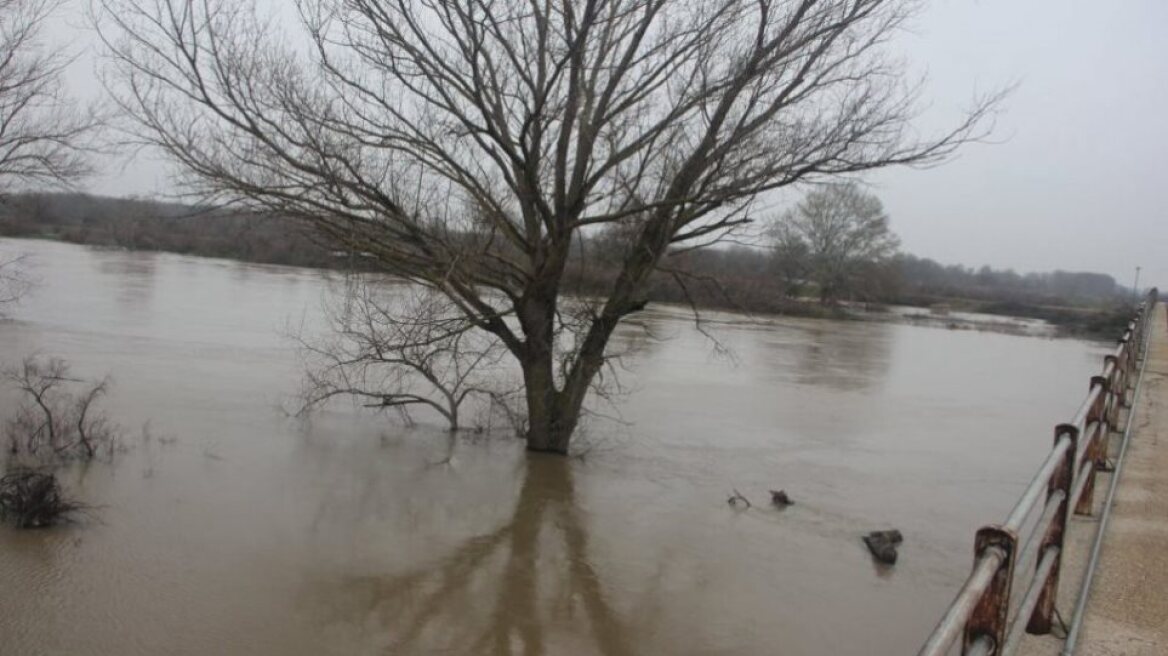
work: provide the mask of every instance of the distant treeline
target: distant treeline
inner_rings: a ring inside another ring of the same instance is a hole
[[[294,223],[223,209],[210,209],[138,199],[58,193],[52,194],[18,194],[7,197],[0,211],[0,235],[57,239],[78,243],[142,250],[155,250],[268,263],[323,268],[350,266],[354,261],[314,241]],[[943,265],[926,258],[903,254],[865,274],[865,284],[850,291],[850,300],[868,304],[907,304],[1040,318],[1084,332],[1110,333],[1122,327],[1131,292],[1106,274],[1062,271],[1020,274],[1010,270]],[[770,249],[737,246],[690,251],[669,257],[651,283],[650,300],[766,313],[834,314],[840,311],[791,296],[781,259]],[[617,234],[598,234],[578,246],[565,285],[570,293],[601,294],[614,275],[625,239]]]
[[[995,270],[987,266],[976,269],[955,265],[944,266],[932,260],[905,254],[898,257],[897,266],[902,283],[902,294],[906,296],[919,295],[926,297],[959,297],[981,301],[1092,305],[1102,302],[1112,302],[1131,293],[1130,289],[1122,288],[1112,276],[1101,273],[1058,271],[1051,272],[1019,274],[1012,270]]]
[[[203,209],[194,206],[130,198],[112,198],[82,194],[55,193],[51,194],[20,194],[7,197],[0,208],[0,234],[7,236],[47,238],[77,243],[137,250],[149,250],[235,259],[254,262],[312,267],[333,267],[338,259],[290,222],[222,209]]]

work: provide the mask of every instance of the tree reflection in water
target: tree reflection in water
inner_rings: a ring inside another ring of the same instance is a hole
[[[589,552],[589,537],[582,511],[576,503],[571,461],[558,457],[532,455],[523,466],[524,478],[511,517],[495,530],[469,538],[441,558],[422,563],[405,572],[379,576],[351,577],[322,586],[312,585],[313,606],[319,604],[325,621],[352,627],[352,623],[363,623],[364,639],[376,642],[383,653],[523,654],[529,656],[562,652],[564,642],[590,653],[618,656],[634,653],[629,623],[613,609]],[[633,608],[638,635],[650,630],[656,619],[652,608]],[[578,644],[584,638],[591,646]]]

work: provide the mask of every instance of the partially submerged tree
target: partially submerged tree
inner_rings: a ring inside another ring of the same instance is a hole
[[[102,454],[112,454],[118,445],[117,431],[108,419],[96,406],[109,389],[109,378],[87,383],[71,376],[69,365],[60,358],[43,359],[30,355],[20,365],[0,371],[0,378],[20,393],[22,400],[6,426],[9,456],[28,464],[50,464],[71,459],[90,460]],[[80,391],[72,391],[80,385]]]
[[[530,450],[566,453],[591,385],[605,364],[608,340],[621,320],[645,307],[645,284],[671,253],[714,243],[750,222],[753,203],[759,195],[794,183],[896,165],[937,163],[980,134],[1000,95],[979,100],[954,128],[929,138],[910,130],[917,92],[884,47],[916,5],[896,0],[461,0],[297,0],[302,32],[286,34],[245,3],[216,0],[99,0],[98,26],[111,58],[110,87],[140,141],[158,146],[180,165],[191,192],[210,202],[234,203],[307,222],[335,246],[371,256],[386,272],[439,291],[457,307],[466,323],[499,339],[523,372]],[[616,225],[628,236],[606,295],[566,303],[562,285],[569,256],[586,232]]]
[[[84,154],[89,136],[100,121],[91,111],[83,114],[63,92],[62,73],[72,59],[62,49],[45,46],[42,32],[52,13],[62,4],[61,0],[0,0],[0,189],[26,183],[66,185],[87,174],[90,170]]]
[[[474,330],[450,299],[432,289],[388,283],[364,276],[348,278],[339,303],[326,304],[325,313],[330,332],[322,337],[300,335],[296,337],[307,356],[301,413],[307,412],[337,396],[365,398],[367,407],[401,410],[406,417],[411,406],[427,407],[441,415],[452,432],[460,429],[460,411],[471,394],[490,395],[492,391],[482,377],[504,356],[501,344],[491,335]]]
[[[854,182],[829,184],[810,192],[797,206],[783,214],[770,228],[776,259],[786,260],[785,267],[795,269],[817,286],[820,301],[825,304],[833,302],[845,295],[864,290],[866,283],[880,279],[880,268],[891,264],[899,246],[899,240],[889,227],[889,219],[877,197],[865,191]]]

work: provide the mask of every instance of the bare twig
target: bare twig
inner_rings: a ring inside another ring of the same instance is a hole
[[[728,504],[732,506],[737,506],[740,502],[744,504],[746,508],[751,508],[752,506],[751,502],[736,489],[732,489],[732,494],[728,499]]]
[[[432,290],[382,282],[372,278],[354,275],[347,279],[342,290],[325,306],[330,332],[323,336],[293,335],[305,357],[306,372],[299,413],[303,415],[338,396],[366,399],[365,408],[396,409],[406,423],[413,423],[407,410],[414,406],[427,407],[441,415],[452,432],[461,429],[460,410],[472,395],[490,396],[483,375],[498,364],[504,350],[497,340],[486,339],[441,295]]]

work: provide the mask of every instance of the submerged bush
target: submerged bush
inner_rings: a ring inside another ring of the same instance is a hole
[[[119,440],[116,428],[97,407],[100,400],[109,390],[110,379],[88,382],[70,376],[70,366],[60,358],[43,359],[31,355],[18,366],[0,371],[0,377],[21,393],[21,402],[6,427],[9,454],[20,459],[23,464],[51,464],[72,459],[91,460],[100,455],[111,455],[118,447]]]
[[[0,520],[22,529],[47,527],[63,521],[83,507],[66,498],[55,475],[49,472],[26,468],[16,468],[0,478]]]

